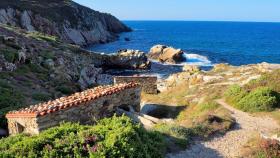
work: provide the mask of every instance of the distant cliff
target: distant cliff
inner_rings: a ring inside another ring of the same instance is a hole
[[[70,43],[81,45],[94,44],[101,43],[105,43],[116,40],[118,36],[117,34],[123,32],[131,31],[131,29],[125,25],[112,15],[98,12],[86,7],[80,5],[70,0],[5,0],[0,2],[0,23],[2,23],[14,26],[20,27],[29,31],[36,31],[51,35],[55,35],[59,37],[65,42]]]

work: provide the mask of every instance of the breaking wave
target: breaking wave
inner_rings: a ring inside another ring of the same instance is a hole
[[[212,66],[212,62],[205,56],[204,56],[197,54],[192,54],[184,53],[184,57],[186,60],[187,61],[182,63],[182,64],[187,65],[191,65],[206,66]]]

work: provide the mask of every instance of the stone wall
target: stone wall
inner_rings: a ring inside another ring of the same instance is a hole
[[[135,82],[141,85],[143,93],[144,92],[150,94],[156,94],[158,93],[157,84],[157,77],[155,76],[117,76],[115,77],[114,78],[114,84],[127,83],[131,82]]]
[[[37,121],[37,118],[35,117],[22,117],[16,118],[17,117],[13,118],[9,118],[8,121],[9,134],[12,135],[20,133],[24,133],[37,134],[39,133]]]
[[[53,101],[51,101],[33,106],[17,111],[8,113],[6,116],[8,120],[9,135],[12,135],[20,133],[37,134],[41,132],[41,131],[60,124],[62,122],[78,122],[82,124],[92,124],[96,121],[104,117],[112,116],[116,112],[116,108],[119,107],[126,109],[133,108],[134,111],[140,111],[141,91],[141,87],[138,85],[136,87],[134,83],[130,83],[123,86],[115,86],[105,88],[96,94],[95,95],[95,91],[89,91],[82,95],[93,96],[93,99],[88,99],[84,102],[81,94],[78,93],[68,97],[60,99],[60,101],[65,100],[64,105],[59,108],[57,106],[53,109],[46,112],[42,112],[36,113],[33,112],[34,108],[40,108],[44,105],[48,105],[47,109],[48,108],[52,108]],[[68,104],[76,95],[78,100],[78,104],[72,105]],[[111,88],[111,91],[105,91]]]

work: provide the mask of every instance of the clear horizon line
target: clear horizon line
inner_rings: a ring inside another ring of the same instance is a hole
[[[241,21],[235,20],[237,21],[233,20],[167,20],[169,19],[163,20],[156,20],[148,19],[150,20],[140,19],[135,20],[129,19],[119,19],[122,21],[168,21],[172,22],[172,21],[176,22],[176,21],[180,22],[178,21],[191,22],[244,22],[251,23],[249,22],[256,23],[280,23],[280,21],[252,21],[254,20],[250,21],[240,20]]]

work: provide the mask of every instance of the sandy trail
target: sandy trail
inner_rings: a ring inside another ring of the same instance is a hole
[[[265,134],[280,128],[276,121],[271,118],[267,117],[255,117],[245,112],[236,109],[227,104],[222,98],[216,102],[218,103],[230,111],[232,115],[236,120],[236,125],[233,130],[229,131],[224,135],[217,136],[210,140],[204,142],[202,141],[197,141],[188,149],[179,153],[168,154],[166,157],[169,158],[219,158],[224,157],[228,158],[239,157],[241,156],[240,150],[252,136],[256,133],[263,133]]]

